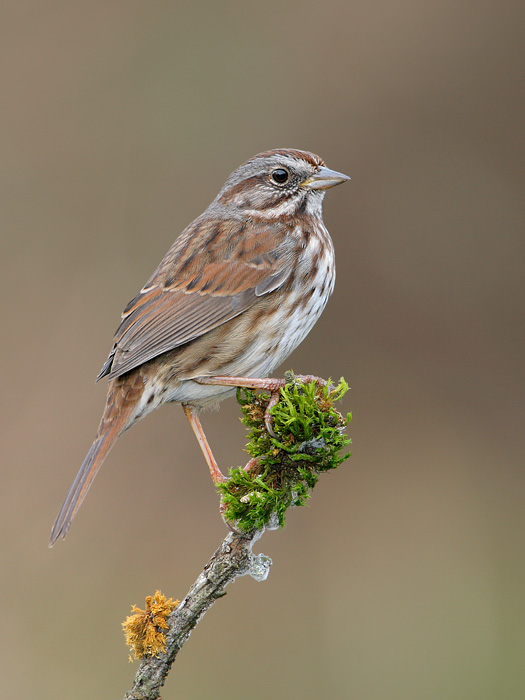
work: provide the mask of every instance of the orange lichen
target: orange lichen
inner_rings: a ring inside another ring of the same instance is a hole
[[[133,604],[132,613],[122,624],[125,636],[126,643],[131,649],[133,653],[129,660],[139,659],[145,656],[156,656],[166,650],[166,636],[163,630],[168,628],[167,619],[180,601],[166,598],[158,589],[154,596],[146,596],[146,609],[142,610]]]

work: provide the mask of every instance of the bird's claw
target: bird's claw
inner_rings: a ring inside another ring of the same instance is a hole
[[[313,375],[296,375],[292,372],[285,372],[285,379],[269,379],[268,384],[265,388],[271,391],[272,393],[264,414],[264,421],[266,429],[270,436],[277,440],[277,436],[273,428],[273,421],[269,411],[278,403],[280,396],[280,390],[288,383],[298,382],[304,384],[314,382],[320,386],[326,386],[328,382],[324,379]]]

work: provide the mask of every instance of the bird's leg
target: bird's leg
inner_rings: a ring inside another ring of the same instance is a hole
[[[280,389],[286,385],[287,379],[269,378],[255,378],[241,377],[219,376],[204,376],[193,379],[200,384],[207,384],[225,386],[230,386],[265,390],[271,392],[270,400],[265,411],[264,418],[266,429],[272,437],[276,438],[272,425],[272,419],[269,410],[278,403],[280,394]],[[298,380],[304,383],[308,383],[314,381],[318,384],[324,385],[327,381],[313,375],[294,375]]]
[[[196,410],[194,407],[182,403],[185,414],[188,419],[200,446],[210,470],[211,477],[215,485],[225,482],[226,478],[222,473],[217,464],[206,437]],[[228,521],[224,516],[226,505],[221,498],[220,509],[220,514],[226,524],[233,532],[238,533],[233,524]],[[252,458],[246,465],[245,470],[248,471],[255,466],[256,460]]]
[[[260,461],[259,457],[252,457],[243,468],[243,472],[244,470],[247,474],[248,473],[253,470],[257,467],[259,466]]]
[[[226,477],[222,473],[214,457],[206,437],[196,410],[195,408],[186,404],[182,404],[186,416],[188,419],[200,446],[209,468],[212,480],[216,484],[226,481]]]
[[[259,378],[232,376],[202,376],[193,378],[193,381],[200,384],[228,386],[267,390],[273,393],[284,387],[289,380],[285,378]],[[321,385],[325,385],[326,381],[319,377],[312,375],[294,375],[296,379],[303,383],[315,382]]]

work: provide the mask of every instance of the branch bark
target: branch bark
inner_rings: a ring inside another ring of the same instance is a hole
[[[169,628],[166,632],[166,652],[154,657],[146,657],[142,660],[131,689],[125,694],[125,700],[159,700],[159,690],[163,685],[177,654],[201,618],[217,599],[225,595],[225,587],[240,576],[249,575],[258,581],[264,581],[268,576],[272,560],[264,554],[254,555],[252,549],[253,543],[262,536],[264,530],[258,530],[250,535],[230,532],[225,538],[187,594],[168,619]]]
[[[342,416],[332,405],[347,392],[348,386],[342,378],[337,386],[315,379],[306,383],[289,373],[281,393],[281,400],[272,410],[273,435],[267,431],[266,418],[270,397],[245,390],[245,396],[237,396],[244,415],[243,423],[249,428],[250,434],[247,450],[252,458],[245,468],[231,469],[229,479],[220,486],[223,515],[227,521],[235,523],[239,529],[228,534],[193,585],[185,598],[169,616],[165,653],[143,658],[131,689],[125,696],[125,700],[156,700],[177,654],[201,618],[216,600],[225,594],[225,587],[239,576],[248,575],[261,582],[267,578],[271,564],[270,558],[262,554],[254,555],[252,549],[254,542],[260,538],[266,529],[275,529],[284,524],[284,515],[288,508],[305,504],[321,473],[337,467],[349,454],[342,456],[338,453],[351,442],[343,432],[351,416]]]

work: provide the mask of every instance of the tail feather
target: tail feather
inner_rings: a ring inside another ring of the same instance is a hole
[[[97,436],[83,462],[67,495],[53,526],[48,546],[52,547],[59,537],[65,538],[70,528],[72,521],[81,505],[93,481],[109,452],[122,432],[132,424],[134,412],[142,392],[143,384],[140,377],[136,376],[127,380],[119,378],[110,383],[106,407]]]
[[[53,526],[48,546],[53,546],[57,539],[66,536],[70,528],[73,519],[84,499],[90,486],[93,481],[110,449],[119,435],[114,436],[113,440],[107,440],[110,436],[106,433],[96,439],[92,445],[81,466],[69,491]]]

